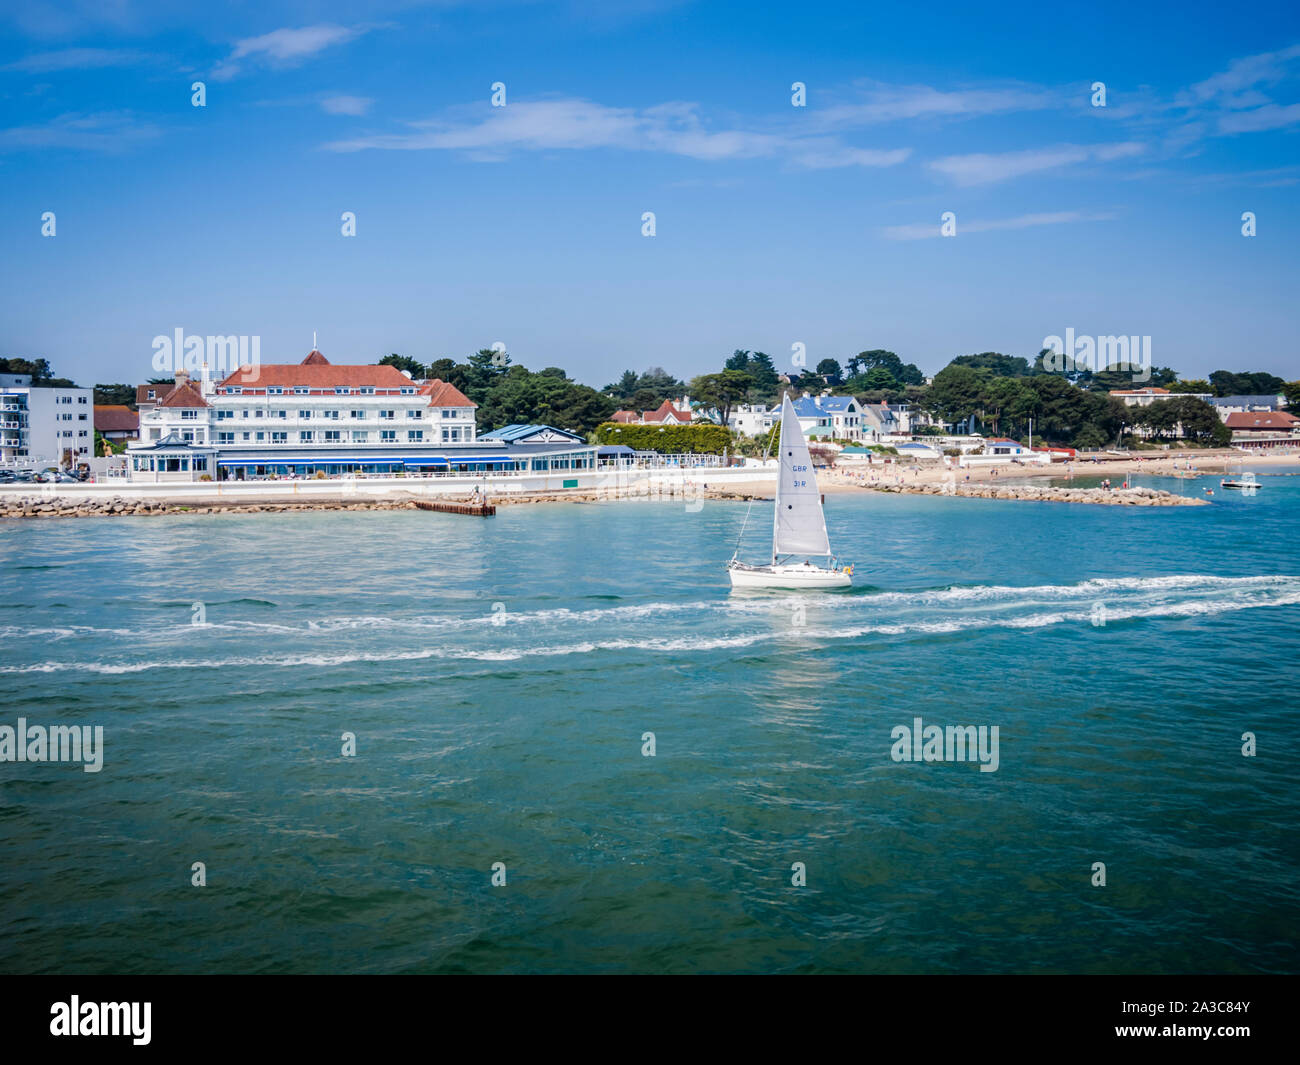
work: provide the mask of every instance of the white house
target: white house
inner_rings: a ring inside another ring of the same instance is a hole
[[[81,462],[93,456],[94,426],[93,389],[32,386],[30,375],[0,373],[0,463],[7,465],[32,465],[38,463],[66,465]]]
[[[476,472],[595,468],[595,448],[564,439],[519,441],[477,440],[474,404],[452,385],[437,379],[421,382],[389,365],[333,365],[315,350],[300,363],[244,367],[219,382],[193,382],[180,370],[173,385],[140,387],[154,393],[141,408],[140,440],[127,450],[132,478],[140,480],[301,476],[451,471]]]

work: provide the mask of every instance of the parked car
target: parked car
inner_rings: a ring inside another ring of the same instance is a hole
[[[14,483],[19,479],[14,471],[6,470],[0,470],[0,483],[9,484]]]
[[[50,476],[55,483],[68,484],[73,484],[80,483],[79,478],[73,474],[61,471]]]

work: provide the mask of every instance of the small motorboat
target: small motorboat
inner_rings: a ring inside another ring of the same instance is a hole
[[[1234,478],[1224,478],[1219,482],[1222,488],[1234,489],[1246,492],[1253,493],[1262,487],[1253,471],[1240,474]]]

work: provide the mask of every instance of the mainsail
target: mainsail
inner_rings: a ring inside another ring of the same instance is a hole
[[[780,555],[831,556],[821,501],[812,468],[812,463],[799,421],[788,394],[783,399],[779,449],[779,467],[773,540],[773,563]]]

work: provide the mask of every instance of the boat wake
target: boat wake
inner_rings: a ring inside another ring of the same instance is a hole
[[[322,618],[218,618],[199,626],[168,624],[146,629],[4,626],[0,633],[10,651],[0,675],[68,670],[100,674],[128,674],[159,670],[343,667],[353,664],[440,662],[487,663],[597,654],[635,656],[803,646],[807,643],[893,641],[944,634],[998,630],[1029,631],[1057,626],[1109,626],[1163,620],[1205,618],[1246,610],[1300,605],[1300,576],[1183,576],[1095,579],[1068,585],[1012,586],[962,586],[853,595],[795,593],[646,602],[582,609],[486,610],[476,615],[366,613]],[[90,646],[118,652],[90,662],[81,658]],[[74,652],[66,661],[48,658],[51,649],[62,645]],[[43,661],[20,662],[24,640]]]

